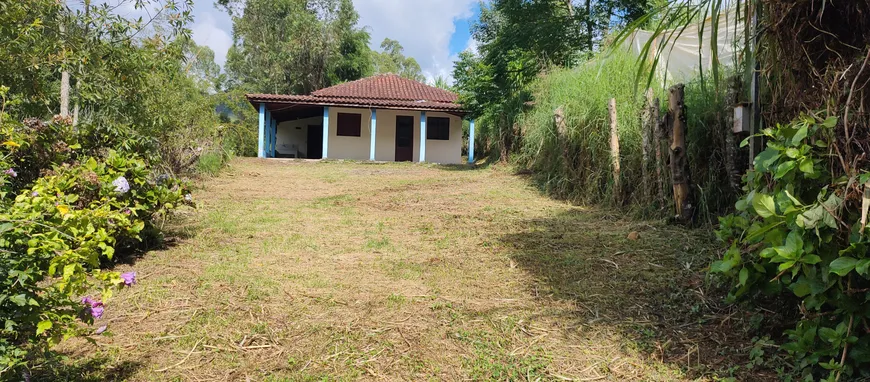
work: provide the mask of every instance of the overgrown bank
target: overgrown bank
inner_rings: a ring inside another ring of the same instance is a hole
[[[639,92],[636,80],[637,59],[622,52],[612,52],[589,61],[575,68],[556,69],[540,77],[531,87],[533,106],[519,116],[517,134],[521,137],[513,159],[518,165],[531,171],[534,181],[547,193],[576,202],[627,206],[648,216],[668,216],[672,209],[672,195],[667,165],[668,150],[667,137],[654,132],[659,129],[644,125],[649,117],[647,99]],[[689,129],[687,143],[691,174],[698,202],[699,220],[707,221],[732,205],[737,195],[727,176],[726,166],[727,136],[730,132],[725,118],[730,109],[725,100],[708,83],[705,87],[699,80],[688,83],[685,90]],[[607,105],[611,98],[616,100],[618,127],[620,179],[623,186],[618,194],[614,188],[613,161],[611,155],[611,121]],[[653,96],[659,100],[659,114],[664,116],[667,106],[666,90],[654,83]],[[644,133],[650,142],[644,159]],[[661,158],[657,164],[656,150]]]

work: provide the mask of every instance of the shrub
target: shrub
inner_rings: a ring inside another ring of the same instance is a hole
[[[0,127],[0,319],[0,375],[6,376],[64,338],[94,332],[87,326],[100,315],[114,288],[125,285],[125,279],[116,273],[99,270],[101,262],[112,259],[116,249],[142,240],[155,221],[189,198],[183,184],[166,176],[154,177],[140,155],[107,149],[86,150],[78,141],[80,135],[62,118],[48,123],[32,120],[24,124],[7,123]],[[83,295],[92,290],[100,290],[99,299],[82,299]],[[126,283],[130,284],[132,275],[126,275]],[[84,135],[90,130],[82,129]]]
[[[834,177],[830,171],[831,147],[837,119],[833,117],[822,120],[805,115],[789,124],[765,129],[762,134],[768,141],[766,149],[755,158],[753,167],[744,177],[746,195],[736,203],[737,213],[720,218],[720,228],[717,234],[729,247],[723,257],[710,266],[711,273],[723,275],[734,283],[729,299],[747,298],[762,293],[798,299],[803,317],[793,330],[785,332],[789,340],[782,348],[795,359],[795,371],[804,380],[823,378],[827,381],[840,380],[841,375],[870,377],[870,337],[868,323],[870,316],[870,258],[867,251],[870,241],[864,231],[860,208],[854,208],[854,190],[870,181],[870,173],[865,169],[849,176]]]

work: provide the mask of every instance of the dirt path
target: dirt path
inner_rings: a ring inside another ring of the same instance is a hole
[[[141,279],[137,287],[120,292],[111,302],[100,325],[108,322],[111,335],[96,336],[96,346],[77,339],[61,346],[74,357],[68,376],[78,379],[181,380],[525,380],[680,380],[722,367],[727,358],[716,345],[732,340],[707,328],[728,332],[730,323],[713,315],[699,275],[712,253],[696,249],[710,247],[710,239],[691,232],[653,223],[637,223],[541,197],[524,179],[501,170],[397,164],[320,163],[245,159],[235,161],[228,173],[209,181],[195,196],[201,207],[175,223],[184,238],[169,249],[151,252],[121,270],[136,269]],[[639,231],[639,241],[625,239],[630,231]]]

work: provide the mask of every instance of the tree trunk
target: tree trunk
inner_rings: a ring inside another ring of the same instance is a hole
[[[594,20],[592,15],[592,11],[591,0],[586,0],[586,11],[587,15],[586,26],[588,38],[588,49],[591,53],[594,48],[593,38]]]
[[[61,74],[60,97],[60,116],[65,117],[69,116],[69,95],[70,89],[69,78],[69,74],[65,69]]]
[[[684,84],[678,84],[671,87],[669,91],[669,108],[668,115],[669,129],[671,134],[670,155],[671,177],[673,188],[676,218],[679,222],[688,223],[692,220],[694,207],[692,203],[689,166],[686,148],[687,123],[686,108],[684,102]]]
[[[621,199],[622,193],[620,177],[620,153],[618,131],[618,126],[616,104],[615,98],[611,98],[608,105],[610,117],[611,131],[610,144],[613,172],[613,182],[614,202],[619,203]]]
[[[59,113],[61,117],[69,117],[69,103],[70,83],[70,79],[69,72],[64,69],[61,74],[60,95],[60,113]],[[63,24],[64,20],[61,20],[59,27],[62,36],[65,35],[65,25]]]
[[[509,122],[506,116],[502,114],[501,118],[500,135],[500,161],[507,163],[511,149],[512,127],[513,126],[509,126]]]

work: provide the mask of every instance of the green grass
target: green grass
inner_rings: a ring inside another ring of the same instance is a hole
[[[613,170],[610,145],[611,130],[608,103],[611,98],[616,98],[623,194],[619,199],[619,205],[626,204],[647,216],[670,215],[671,207],[669,199],[661,203],[655,198],[646,196],[645,191],[655,189],[653,185],[643,186],[642,126],[641,119],[645,105],[644,91],[635,82],[636,58],[621,52],[613,52],[571,69],[557,69],[541,77],[531,88],[535,102],[534,107],[519,118],[524,138],[515,161],[522,167],[532,171],[535,183],[547,193],[579,203],[613,205]],[[728,130],[723,118],[728,111],[722,97],[716,97],[712,89],[703,89],[699,80],[688,83],[685,93],[688,118],[688,148],[692,175],[704,220],[732,203],[734,196],[723,182],[724,164],[724,137]],[[560,138],[554,121],[554,111],[561,107],[566,118],[567,131]],[[654,81],[653,92],[661,101],[661,116],[667,112],[667,91]],[[647,169],[654,174],[655,153],[651,151]],[[666,170],[663,175],[666,196],[670,198],[668,174]],[[668,153],[667,148],[663,146],[662,153],[666,164]]]
[[[206,152],[199,157],[195,167],[199,173],[215,176],[223,169],[227,162],[227,158],[222,152]]]

